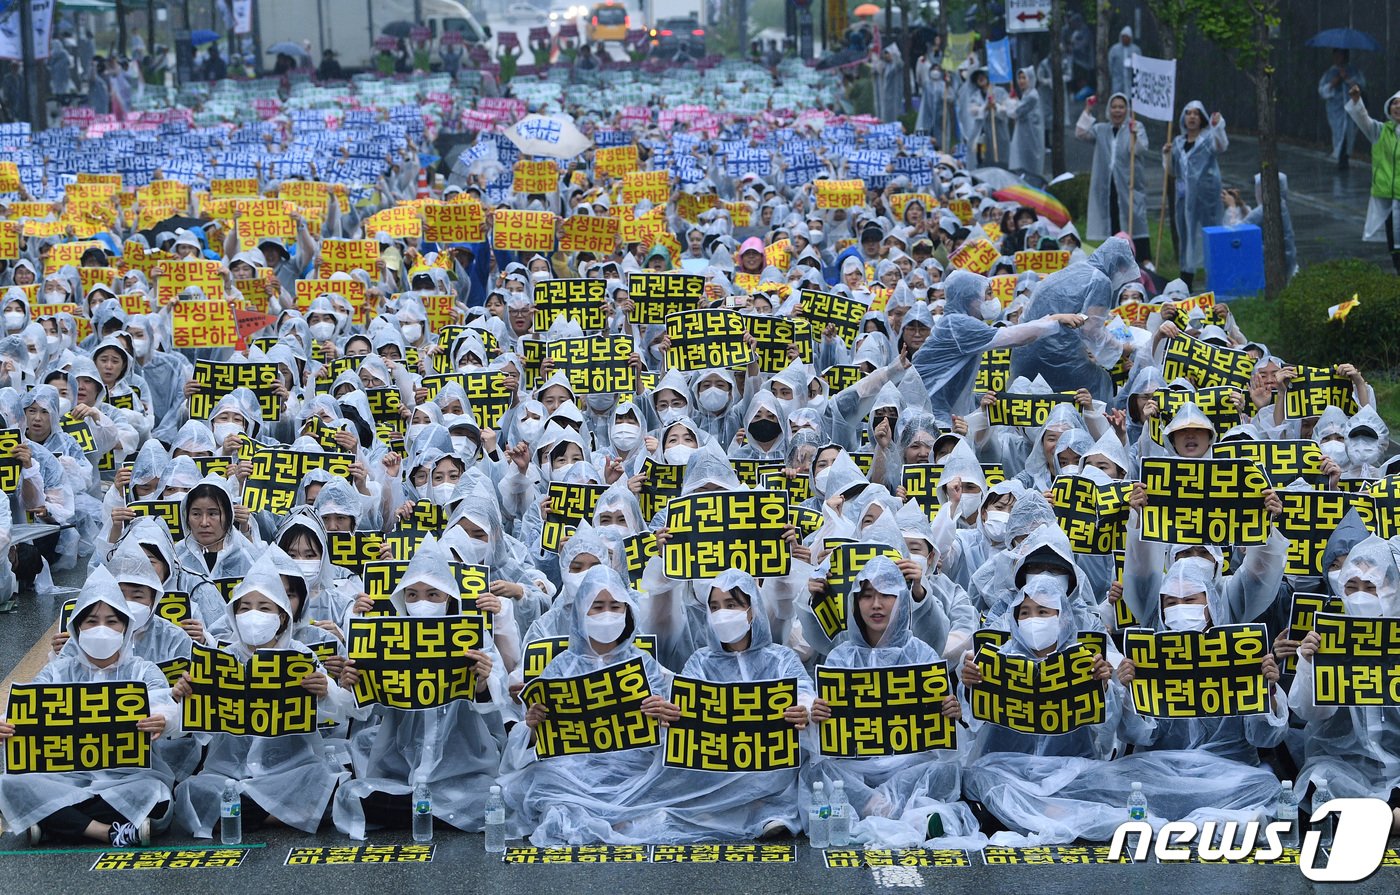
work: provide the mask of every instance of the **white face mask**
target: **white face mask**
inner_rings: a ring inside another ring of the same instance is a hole
[[[1352,436],[1347,439],[1347,453],[1355,462],[1370,465],[1377,465],[1383,455],[1382,444],[1378,439],[1366,436]]]
[[[1009,518],[1009,512],[998,510],[988,510],[983,521],[983,530],[988,540],[994,544],[1000,544],[1005,541],[1007,525]]]
[[[1041,651],[1054,646],[1058,642],[1060,618],[1056,617],[1033,617],[1020,620],[1018,624],[1023,640],[1032,650]]]
[[[79,644],[84,652],[91,658],[99,661],[108,659],[115,655],[120,649],[124,640],[124,634],[104,625],[82,630],[79,635]]]
[[[475,449],[468,435],[451,435],[451,439],[455,453],[465,456],[471,456],[475,454]]]
[[[428,600],[418,600],[405,603],[405,608],[408,615],[414,617],[442,617],[446,615],[447,605],[445,601],[440,603]]]
[[[440,484],[431,486],[429,490],[430,500],[439,506],[445,506],[450,499],[458,483],[445,482]]]
[[[15,311],[5,311],[3,315],[4,322],[6,329],[12,332],[17,331],[26,323],[26,316],[24,313]]]
[[[573,572],[565,571],[561,573],[561,578],[564,592],[570,594],[577,594],[580,585],[588,570],[580,572]]]
[[[1348,462],[1348,449],[1346,443],[1342,441],[1331,440],[1321,443],[1320,448],[1322,454],[1327,457],[1333,459],[1339,466],[1345,466]]]
[[[334,335],[335,329],[335,324],[327,322],[318,322],[309,327],[312,338],[318,341],[324,341],[329,339]]]
[[[426,429],[428,424],[413,424],[408,427],[406,433],[409,439],[415,439]]]
[[[144,628],[146,624],[152,616],[152,607],[138,602],[128,601],[128,613],[130,617],[129,626],[132,631],[138,631]]]
[[[133,354],[139,358],[143,358],[147,356],[149,352],[150,344],[148,340],[143,338],[137,338],[133,337],[132,342]]]
[[[60,344],[62,340],[60,336],[52,334],[46,334],[46,341],[49,347],[52,348]]]
[[[664,450],[663,458],[668,465],[685,465],[696,449],[686,445],[674,445]]]
[[[412,323],[408,324],[403,324],[400,329],[401,334],[406,343],[413,344],[417,342],[421,337],[423,333],[423,328],[421,324],[417,323]]]
[[[487,564],[491,554],[491,546],[488,542],[469,537],[462,538],[458,552],[462,557],[462,561],[471,564]]]
[[[625,423],[614,424],[611,435],[611,442],[613,447],[621,451],[630,451],[635,448],[641,439],[641,431],[639,426]]]
[[[281,626],[281,618],[278,613],[259,610],[252,610],[236,615],[236,624],[239,635],[243,643],[249,646],[258,647],[270,642],[275,638]]]
[[[1348,595],[1342,595],[1343,603],[1348,616],[1367,618],[1381,617],[1384,613],[1382,601],[1380,596],[1361,591]]]
[[[827,487],[829,483],[832,469],[831,467],[827,467],[816,473],[813,477],[812,482],[816,490],[824,495],[827,494]]]
[[[1327,577],[1331,587],[1331,592],[1336,595],[1340,596],[1344,594],[1345,579],[1343,579],[1341,570],[1327,572]]]
[[[709,624],[722,644],[732,644],[742,639],[751,630],[751,624],[748,617],[748,611],[739,609],[721,609],[709,613]]]
[[[595,413],[604,413],[612,408],[615,404],[616,396],[611,394],[590,394],[585,397],[585,402],[589,409]]]
[[[999,300],[995,299],[984,299],[981,308],[983,319],[988,321],[995,320],[1000,314],[1002,310],[1002,306]]]
[[[520,438],[528,442],[533,443],[539,436],[542,432],[545,424],[542,418],[527,417],[519,420],[516,426],[516,430]]]
[[[1206,606],[1197,604],[1181,604],[1168,607],[1163,610],[1163,622],[1168,629],[1174,631],[1204,631],[1206,627]]]
[[[244,431],[240,426],[230,423],[216,423],[213,427],[213,432],[216,442],[220,447],[231,436],[240,434]]]
[[[611,539],[620,540],[627,537],[632,533],[626,526],[621,524],[611,523],[612,524],[601,525],[596,528],[597,532],[606,539]]]
[[[319,577],[322,567],[322,561],[318,559],[306,559],[302,560],[293,560],[303,578],[312,579]]]
[[[578,465],[578,461],[570,461],[559,466],[553,466],[552,462],[546,466],[544,471],[547,473],[549,479],[553,481],[562,481],[567,474],[576,466]]]
[[[612,644],[619,640],[626,626],[627,616],[625,612],[605,612],[600,614],[586,617],[584,626],[587,636],[593,641],[604,644]]]
[[[1048,596],[1052,595],[1058,598],[1062,605],[1068,594],[1069,582],[1068,575],[1050,572],[1043,572],[1027,576],[1026,587],[1028,593]],[[1037,597],[1037,602],[1044,605],[1044,601]]]
[[[59,405],[60,415],[66,415],[71,412],[73,405],[71,399],[64,397],[59,397]]]
[[[973,494],[964,493],[961,497],[959,504],[959,511],[964,520],[971,520],[980,510],[984,495],[981,491]]]
[[[533,284],[545,281],[551,277],[548,271],[531,271],[529,275],[530,282]]]
[[[701,408],[711,412],[717,412],[725,407],[730,402],[730,393],[715,385],[701,388],[697,395],[697,402]]]

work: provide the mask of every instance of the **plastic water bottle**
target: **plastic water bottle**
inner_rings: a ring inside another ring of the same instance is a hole
[[[485,808],[485,852],[498,854],[504,853],[506,840],[505,821],[505,807],[500,785],[491,785],[489,795]]]
[[[1314,813],[1320,807],[1333,798],[1328,780],[1324,778],[1314,778],[1314,784],[1315,788],[1312,803]],[[1333,844],[1335,831],[1335,815],[1329,814],[1326,818],[1316,823],[1316,827],[1320,833],[1320,844],[1324,847],[1329,847]]]
[[[1280,837],[1280,843],[1285,848],[1297,848],[1299,844],[1298,809],[1298,801],[1293,788],[1293,781],[1285,780],[1282,784],[1273,806],[1273,814],[1276,822],[1287,823],[1290,827]]]
[[[844,848],[849,845],[850,831],[852,823],[852,813],[853,809],[846,795],[844,788],[844,781],[837,780],[832,784],[831,803],[831,810],[829,824],[829,845],[834,848]]]
[[[817,782],[813,784],[811,806],[809,810],[809,824],[808,834],[810,847],[817,849],[826,849],[829,845],[831,809],[826,796],[823,782]]]
[[[1147,800],[1143,791],[1141,782],[1132,782],[1131,791],[1127,804],[1128,816],[1131,821],[1146,821],[1148,812]]]
[[[241,818],[241,797],[237,784],[230,779],[225,785],[221,798],[221,817],[220,822],[221,842],[226,845],[232,845],[241,844],[242,835]]]
[[[433,837],[433,820],[430,790],[426,782],[420,780],[414,787],[413,793],[412,816],[412,835],[415,842],[430,842]]]

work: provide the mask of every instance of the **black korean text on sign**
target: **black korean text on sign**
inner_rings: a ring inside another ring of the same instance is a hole
[[[1106,717],[1102,684],[1093,677],[1095,649],[1079,643],[1039,661],[982,648],[977,654],[976,664],[984,679],[970,690],[973,717],[1023,733],[1046,735],[1066,734],[1082,726],[1102,723]]]
[[[822,755],[855,758],[919,753],[924,751],[956,749],[956,723],[942,715],[941,702],[953,692],[946,661],[926,664],[875,668],[842,668],[819,665],[816,676],[818,694],[831,708],[832,718],[819,725]]]
[[[359,673],[355,688],[357,705],[377,704],[400,710],[417,710],[435,708],[456,701],[475,699],[477,684],[474,660],[467,655],[467,650],[480,650],[485,638],[484,618],[478,614],[437,618],[391,617],[355,618],[350,621],[348,655]]]
[[[1262,502],[1269,482],[1257,464],[1245,459],[1207,459],[1145,458],[1140,467],[1149,502],[1141,512],[1143,540],[1179,544],[1222,545],[1253,545],[1267,542],[1272,524]]]
[[[1135,665],[1136,672],[1130,688],[1136,709],[1144,715],[1166,718],[1197,718],[1256,714],[1268,711],[1268,686],[1263,677],[1261,662],[1270,649],[1266,628],[1261,624],[1216,626],[1206,631],[1154,631],[1140,627],[1124,632],[1124,653]]]
[[[668,506],[668,527],[672,535],[661,552],[666,577],[680,579],[710,578],[729,568],[736,568],[760,578],[786,575],[790,564],[790,550],[783,534],[789,515],[785,497],[781,492],[760,491],[704,492],[672,498]]]
[[[658,723],[641,712],[641,703],[651,694],[642,659],[635,658],[587,674],[564,678],[537,678],[525,687],[520,696],[521,702],[527,706],[538,703],[547,706],[548,715],[535,729],[535,750],[538,758],[545,759],[564,755],[604,753],[656,746],[660,743]]]
[[[722,683],[677,676],[672,683],[671,700],[680,709],[681,717],[667,728],[665,748],[665,764],[670,767],[707,771],[738,772],[796,769],[801,758],[796,728],[784,719],[784,712],[797,704],[796,679],[731,683]]]
[[[95,682],[51,684],[15,684],[10,691],[6,721],[15,727],[15,735],[5,741],[5,774],[58,773],[150,767],[150,736],[136,728],[137,722],[151,715],[147,686],[139,682]]]
[[[313,732],[317,726],[315,699],[300,682],[315,669],[314,658],[300,651],[263,649],[255,652],[246,664],[227,652],[195,644],[192,649],[189,673],[192,691],[182,702],[184,730],[191,732],[225,733],[242,736],[272,737]]]

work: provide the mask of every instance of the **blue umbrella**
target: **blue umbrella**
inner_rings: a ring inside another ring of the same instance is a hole
[[[1335,28],[1322,31],[1306,41],[1306,46],[1339,49],[1371,51],[1377,51],[1382,49],[1376,40],[1364,32],[1349,28]]]
[[[215,31],[204,29],[191,30],[191,42],[194,46],[198,46],[219,40],[219,36]]]

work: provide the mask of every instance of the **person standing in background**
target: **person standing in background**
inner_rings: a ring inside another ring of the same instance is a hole
[[[1130,95],[1132,79],[1130,68],[1132,58],[1142,53],[1141,49],[1133,41],[1133,30],[1125,26],[1120,33],[1119,42],[1109,49],[1108,62],[1112,93]]]
[[[1332,152],[1328,159],[1337,162],[1338,169],[1347,169],[1358,129],[1348,115],[1346,109],[1348,92],[1354,87],[1364,90],[1366,83],[1364,73],[1350,63],[1349,51],[1345,49],[1332,49],[1333,64],[1321,77],[1318,87],[1318,94],[1323,99],[1332,136]]]

